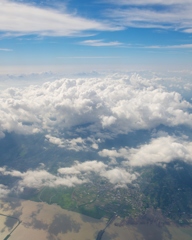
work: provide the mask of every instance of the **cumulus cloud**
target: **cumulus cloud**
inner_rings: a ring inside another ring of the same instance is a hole
[[[108,179],[111,183],[116,185],[117,184],[122,187],[122,186],[126,186],[126,184],[131,183],[135,180],[137,179],[138,175],[137,173],[131,173],[125,170],[126,169],[119,168],[116,168],[109,170],[101,174],[101,176],[102,176]]]
[[[99,148],[98,144],[94,143],[90,146],[94,149],[98,149]]]
[[[180,160],[184,161],[188,163],[192,163],[192,142],[188,141],[184,138],[179,138],[171,136],[162,132],[157,134],[157,138],[152,138],[150,142],[146,144],[139,146],[136,148],[131,148],[127,147],[118,149],[117,150],[113,149],[104,149],[98,153],[103,157],[107,157],[111,159],[115,159],[120,158],[124,159],[123,166],[141,166],[157,164],[162,163],[168,163],[174,160]]]
[[[101,120],[102,118],[101,123],[104,128],[113,124],[114,122],[115,124],[116,118],[113,116],[101,116]]]
[[[63,146],[64,142],[62,141],[63,140],[57,137],[54,137],[50,135],[47,135],[45,136],[49,141],[50,142],[54,144],[59,146],[60,147],[64,147],[64,144]]]
[[[93,139],[98,139],[116,135],[121,133],[125,134],[134,130],[147,129],[152,129],[162,124],[171,127],[182,125],[192,127],[192,115],[190,111],[192,105],[182,98],[181,94],[175,91],[169,91],[164,87],[157,83],[144,78],[136,74],[131,75],[119,75],[108,76],[104,78],[95,78],[63,79],[52,82],[47,82],[40,86],[32,86],[22,89],[16,88],[12,88],[1,91],[0,104],[1,104],[0,115],[0,130],[2,138],[4,132],[13,132],[27,134],[33,134],[39,132],[46,132],[46,138],[51,142],[61,147],[66,146],[72,149],[86,149],[87,142],[79,135],[86,132]],[[59,132],[72,130],[77,136],[70,139],[65,139],[59,135]],[[95,140],[91,144],[98,144]]]
[[[6,186],[2,184],[0,184],[0,198],[6,197],[10,192],[10,191],[7,186]]]
[[[66,148],[70,150],[79,151],[86,151],[88,150],[88,146],[87,148],[85,140],[80,137],[71,139],[62,139],[57,137],[53,137],[53,136],[47,134],[45,137],[49,140],[50,143],[57,145],[57,146],[62,148]],[[99,146],[95,143],[92,143],[91,147],[97,149],[98,147]],[[86,139],[87,141],[91,142],[95,141],[91,139],[88,140]]]
[[[123,156],[116,150],[115,149],[109,150],[111,149],[104,149],[98,153],[101,157],[107,157],[111,159],[112,163],[116,163],[116,158],[119,158]]]
[[[139,166],[151,164],[162,163],[167,163],[174,160],[181,160],[185,161],[189,163],[192,163],[192,142],[182,141],[179,139],[169,136],[165,137],[161,137],[156,139],[152,139],[152,141],[148,144],[144,145],[137,149],[132,148],[128,150],[129,155],[128,160],[129,158],[129,163],[130,165]]]
[[[41,168],[34,170],[29,170],[25,172],[21,172],[17,170],[9,170],[5,167],[0,167],[0,174],[4,176],[8,175],[9,176],[18,178],[17,185],[15,186],[15,190],[22,192],[25,187],[34,188],[50,187],[65,186],[71,187],[77,185],[87,182],[91,181],[93,174],[95,174],[95,176],[99,176],[108,180],[113,184],[119,184],[119,186],[126,186],[126,184],[130,183],[135,180],[138,176],[138,174],[132,172],[124,166],[123,168],[117,167],[113,168],[106,164],[100,161],[92,160],[94,161],[86,161],[81,163],[77,161],[70,167],[60,168],[58,170],[58,174],[54,175],[45,170],[46,169]],[[3,194],[8,194],[9,192],[8,188],[0,184],[0,191]]]
[[[103,162],[94,160],[95,161],[87,161],[82,163],[78,162],[76,162],[73,166],[66,168],[62,168],[58,169],[58,172],[62,175],[68,174],[73,175],[80,175],[84,174],[85,175],[89,175],[93,173],[103,178],[106,178],[110,183],[124,187],[127,185],[125,184],[131,183],[138,178],[138,174],[136,173],[131,172],[130,167],[128,170],[124,167],[120,168],[121,167],[113,166],[113,167],[108,164],[104,164]]]
[[[75,165],[69,168],[62,168],[58,169],[58,171],[60,174],[64,174],[68,173],[71,174],[75,174],[84,172],[89,173],[94,172],[98,173],[104,170],[104,169],[108,166],[103,163],[104,162],[99,162],[95,160],[93,161],[88,161],[81,163],[77,161]]]
[[[17,183],[16,189],[22,192],[25,187],[34,188],[49,187],[66,186],[71,187],[77,184],[81,184],[87,181],[88,180],[81,178],[76,177],[78,176],[70,176],[60,177],[52,174],[43,169],[31,170],[25,171],[27,172],[22,172],[14,170],[8,170],[5,168],[0,168],[0,173],[3,175],[8,175],[13,177],[17,177],[21,179]]]

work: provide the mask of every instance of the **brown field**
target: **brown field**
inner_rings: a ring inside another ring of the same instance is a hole
[[[80,214],[62,209],[56,205],[49,205],[45,203],[38,203],[30,201],[24,201],[10,198],[8,199],[0,200],[0,214],[16,217],[18,220],[10,218],[0,215],[0,227],[1,239],[3,239],[15,228],[8,240],[32,240],[36,239],[47,240],[94,240],[100,230],[104,229],[107,221],[106,219],[97,220]],[[192,227],[177,227],[173,225],[160,227],[153,225],[148,225],[142,224],[118,227],[113,224],[121,220],[117,217],[114,222],[108,227],[102,237],[102,240],[176,240],[192,240]],[[22,222],[17,226],[17,225],[20,220]]]

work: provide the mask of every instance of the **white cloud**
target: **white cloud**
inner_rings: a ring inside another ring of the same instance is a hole
[[[106,1],[110,2],[114,4],[121,5],[158,5],[156,4],[164,5],[183,4],[191,3],[191,0],[182,0],[184,1],[176,0],[121,0],[117,1],[113,0],[108,0]]]
[[[4,167],[0,169],[0,174],[5,176],[7,175],[20,178],[17,182],[17,184],[14,189],[22,192],[25,187],[34,188],[38,189],[42,187],[56,187],[61,185],[71,187],[75,185],[82,184],[89,181],[92,174],[96,174],[96,175],[107,179],[113,184],[118,184],[124,187],[128,183],[130,183],[136,179],[138,175],[129,171],[125,167],[121,168],[118,167],[112,168],[102,162],[94,160],[92,161],[86,161],[81,163],[77,161],[71,167],[59,168],[57,176],[50,173],[43,169],[29,170],[25,172],[21,172],[17,170],[8,170]],[[9,193],[8,189],[0,184],[0,192],[4,193]]]
[[[59,137],[54,137],[50,135],[47,135],[45,136],[49,141],[50,142],[54,144],[59,146],[60,147],[64,147],[62,139],[58,138]]]
[[[190,33],[192,33],[192,28],[188,28],[188,29],[183,30],[183,32],[188,33],[192,34]]]
[[[95,160],[93,161],[88,161],[81,163],[77,161],[72,167],[68,168],[62,168],[58,169],[58,172],[61,174],[74,174],[87,173],[96,172],[94,173],[99,173],[103,171],[104,171],[107,166],[103,162],[99,162]]]
[[[99,155],[102,157],[108,157],[114,162],[116,158],[122,157],[121,156],[121,155],[117,150],[113,149],[111,150],[107,149],[103,149],[103,150],[99,152]]]
[[[12,49],[4,48],[0,48],[0,51],[4,51],[7,52],[12,51]]]
[[[59,58],[64,59],[62,58],[67,59],[105,59],[116,58],[120,58],[122,57],[114,56],[69,56],[65,57],[67,56],[61,57],[63,56],[57,58]]]
[[[5,32],[7,36],[10,35],[19,35],[36,34],[44,36],[67,36],[76,35],[81,33],[85,31],[90,31],[94,30],[98,31],[109,30],[118,30],[108,25],[97,21],[96,21],[79,17],[73,14],[66,12],[61,12],[58,10],[48,8],[44,9],[33,5],[6,0],[1,0],[0,5],[0,31]]]
[[[187,33],[191,33],[191,28],[192,18],[191,13],[192,5],[191,0],[180,1],[175,0],[171,1],[159,0],[154,1],[150,0],[142,1],[143,0],[131,1],[122,0],[118,1],[110,0],[106,1],[119,6],[118,9],[116,6],[110,5],[111,9],[105,9],[103,14],[105,21],[102,22],[97,20],[83,18],[74,13],[68,12],[66,8],[59,9],[59,10],[48,8],[43,8],[36,5],[7,0],[1,0],[0,7],[0,31],[6,36],[34,35],[49,36],[70,36],[79,35],[90,36],[92,31],[112,31],[121,30],[127,27],[158,28],[170,28],[178,31],[178,29]],[[102,40],[88,40],[80,43],[82,44],[92,46],[119,46],[123,44],[117,41],[111,42],[105,42]],[[160,4],[164,6],[163,10],[160,8],[153,8],[152,6]]]
[[[87,149],[85,142],[81,137],[70,139],[62,139],[57,137],[53,137],[53,136],[47,134],[45,137],[53,144],[58,145],[58,147],[65,148],[70,149],[68,150],[81,151],[86,151]]]
[[[110,170],[109,170],[105,172],[102,174],[101,175],[106,178],[113,184],[118,184],[118,186],[126,186],[126,184],[131,183],[135,180],[136,180],[138,176],[139,175],[135,173],[131,173],[127,171],[124,169],[119,168],[115,168]]]
[[[187,162],[192,163],[192,142],[180,141],[182,140],[169,136],[165,137],[161,137],[156,139],[152,139],[150,143],[142,146],[137,149],[132,148],[128,150],[128,154],[129,164],[132,165],[137,166],[141,166],[151,164],[163,163],[167,163],[173,160],[182,160]]]
[[[99,149],[98,144],[94,143],[90,146],[94,149],[98,149],[98,147]]]
[[[47,186],[48,187],[56,187],[61,185],[70,187],[75,185],[77,184],[81,184],[87,181],[88,180],[81,178],[76,177],[78,176],[69,176],[61,177],[53,175],[45,170],[43,169],[31,170],[25,171],[27,172],[22,172],[14,170],[10,171],[5,168],[0,168],[0,173],[3,175],[8,175],[14,177],[18,177],[22,179],[17,182],[17,186],[14,187],[19,191],[23,191],[23,188],[27,187],[34,188],[39,188]]]
[[[5,185],[1,184],[0,185],[0,198],[6,197],[10,192],[10,191]]]
[[[67,175],[65,174],[84,176],[88,174],[89,175],[93,173],[94,173],[102,177],[107,179],[113,184],[124,187],[126,186],[126,184],[130,183],[135,180],[138,176],[138,174],[132,172],[124,167],[122,168],[118,167],[114,167],[112,168],[108,165],[98,161],[94,160],[95,161],[87,161],[82,163],[78,162],[76,162],[76,164],[71,167],[58,169],[58,172],[62,175]]]
[[[114,116],[102,116],[101,118],[102,126],[104,127],[109,126],[115,123],[116,119]]]
[[[130,0],[125,0],[117,1],[109,0],[108,2],[119,5],[119,8],[112,8],[106,12],[107,16],[112,18],[112,19],[117,25],[117,23],[121,26],[129,27],[148,28],[159,28],[179,30],[190,33],[191,29],[192,19],[191,12],[192,8],[192,4],[191,0],[180,1],[178,0],[171,0],[167,1],[163,0],[143,0],[145,1],[140,0],[134,1]],[[158,8],[159,4],[163,6],[163,8]]]
[[[158,84],[158,81],[146,79],[136,74],[131,75],[120,75],[108,76],[102,79],[96,78],[63,79],[52,82],[48,82],[40,86],[31,86],[23,89],[13,88],[1,91],[0,103],[1,107],[0,112],[0,135],[2,138],[5,131],[26,134],[31,134],[46,131],[46,138],[51,142],[61,147],[66,147],[77,151],[82,150],[86,150],[87,145],[97,144],[96,139],[114,136],[120,133],[126,134],[131,131],[142,129],[153,129],[161,124],[172,127],[180,125],[185,125],[192,128],[192,115],[190,112],[192,105],[188,102],[184,100],[180,94],[174,91],[169,92],[162,86]],[[72,127],[75,132],[76,136],[70,139],[66,139],[59,137],[59,132],[67,131],[71,132]],[[87,139],[80,136],[81,132],[88,133],[93,142],[91,142]]]
[[[125,160],[123,163],[124,166],[140,166],[157,164],[162,163],[168,163],[174,160],[182,160],[189,163],[192,163],[192,142],[186,141],[185,137],[182,139],[170,136],[162,132],[161,132],[155,136],[158,138],[151,139],[149,143],[142,145],[136,148],[132,148],[126,147],[115,150],[105,149],[99,152],[99,155],[103,157],[107,157],[111,159],[121,158]]]
[[[104,41],[100,39],[98,40],[86,40],[79,43],[83,45],[94,46],[98,47],[107,46],[120,46],[123,44],[117,41],[109,42],[104,42]]]
[[[182,44],[178,45],[166,45],[168,46],[164,45],[166,46],[161,45],[163,46],[157,46],[159,45],[155,46],[145,46],[144,48],[160,49],[191,49],[192,48],[192,44]]]

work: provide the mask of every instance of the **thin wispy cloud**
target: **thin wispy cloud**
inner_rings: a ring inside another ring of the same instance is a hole
[[[4,48],[0,48],[0,51],[4,51],[7,52],[14,51],[12,49]]]
[[[182,1],[176,0],[169,1],[159,0],[152,1],[152,0],[141,1],[141,0],[134,1],[130,0],[126,0],[116,1],[110,0],[106,1],[113,4],[110,9],[107,10],[105,14],[109,17],[111,17],[113,22],[122,26],[126,27],[147,28],[159,28],[179,30],[187,33],[191,33],[192,17],[191,13],[192,9],[192,2],[189,0]],[[164,6],[162,7],[158,6]]]
[[[42,8],[24,3],[19,3],[12,1],[6,0],[2,0],[0,4],[0,31],[5,33],[6,36],[14,36],[31,34],[35,34],[45,36],[69,36],[81,34],[87,31],[91,31],[118,30],[107,24],[106,24],[96,20],[92,20],[77,16],[76,14],[72,14],[66,11],[61,13],[59,10],[52,9]]]
[[[62,56],[57,58],[62,59],[101,59],[116,58],[121,58],[123,57],[115,56],[70,56],[72,57],[68,56]]]
[[[191,3],[191,0],[182,0],[184,1],[176,0],[121,0],[117,1],[113,0],[107,0],[107,2],[112,3],[116,5],[158,5],[156,4],[161,5],[167,5],[184,4]]]
[[[179,45],[169,45],[165,46],[157,45],[150,46],[140,47],[143,48],[158,49],[190,49],[192,48],[192,44],[181,44]]]
[[[187,28],[189,29],[186,29],[182,32],[188,33],[190,33],[188,34],[192,33],[192,28]]]
[[[106,46],[104,47],[109,46],[120,46],[123,44],[117,41],[110,42],[106,42],[101,39],[98,40],[87,40],[80,42],[80,44],[90,46],[94,46],[99,47]]]
[[[182,50],[174,52],[174,58],[171,54],[167,59],[167,52],[165,57],[167,62],[166,65],[163,57],[158,55],[159,49],[187,49],[191,49],[192,17],[192,0],[186,0],[182,1],[178,0],[122,0],[116,1],[112,0],[92,1],[86,0],[79,4],[75,1],[59,1],[60,5],[45,0],[39,1],[0,0],[0,50],[2,57],[6,54],[9,58],[5,61],[6,69],[3,65],[1,72],[28,72],[35,67],[37,71],[41,71],[41,66],[47,71],[65,71],[70,72],[79,71],[93,70],[114,69],[127,69],[127,65],[132,68],[137,69],[166,68],[170,58],[169,68],[177,68],[186,69],[190,64],[190,58],[181,59],[180,54]],[[157,54],[152,56],[147,50],[142,52],[145,56],[141,57],[139,53],[139,49],[153,49]],[[95,59],[91,61],[78,61],[78,59]],[[110,50],[114,50],[111,57],[109,52],[105,52]],[[8,53],[8,48],[13,49],[13,52]],[[64,69],[62,65],[65,60],[65,64]],[[114,57],[113,61],[107,60]],[[121,57],[122,61],[117,60]],[[73,61],[70,59],[77,59]]]

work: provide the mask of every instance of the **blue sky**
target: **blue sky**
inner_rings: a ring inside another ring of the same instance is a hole
[[[148,69],[190,69],[192,58],[192,0],[121,0],[117,1],[111,0],[60,0],[56,1],[44,0],[40,1],[20,0],[1,0],[0,5],[0,73],[12,71],[22,72],[27,69],[31,72],[36,71],[57,71],[55,70],[71,71],[114,70],[128,70],[135,69],[139,70]]]

